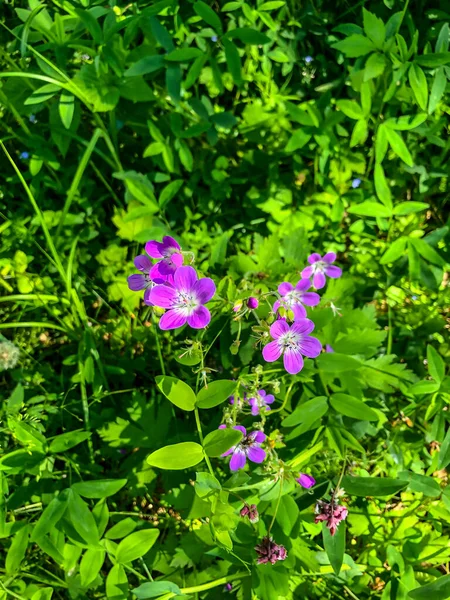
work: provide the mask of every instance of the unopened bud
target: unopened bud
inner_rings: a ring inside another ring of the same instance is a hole
[[[239,353],[240,342],[241,344],[240,340],[235,340],[230,347],[230,351],[232,355],[237,355],[238,351]]]

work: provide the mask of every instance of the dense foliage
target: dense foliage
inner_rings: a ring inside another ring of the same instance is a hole
[[[450,495],[446,468],[450,464],[449,287],[449,122],[450,36],[448,4],[391,0],[365,3],[277,0],[165,0],[115,4],[91,0],[11,1],[2,5],[0,37],[0,249],[0,377],[2,382],[0,480],[0,599],[101,598],[237,598],[244,600],[371,598],[390,600],[450,598]]]

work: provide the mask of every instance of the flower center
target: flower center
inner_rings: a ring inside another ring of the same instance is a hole
[[[291,331],[290,331],[285,334],[279,337],[278,342],[281,347],[285,350],[297,350],[299,347],[301,339],[300,335]]]
[[[289,292],[283,297],[283,302],[287,307],[291,307],[297,304],[301,303],[301,299],[302,295],[299,291],[295,290],[293,290]]]
[[[179,291],[177,297],[175,301],[175,307],[184,310],[188,315],[192,314],[197,307],[201,305],[197,297],[194,293],[185,291]]]
[[[318,261],[312,265],[313,271],[313,273],[318,273],[322,272],[323,273],[327,265],[324,261]]]

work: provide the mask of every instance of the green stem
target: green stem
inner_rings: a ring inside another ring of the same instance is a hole
[[[162,375],[166,374],[164,361],[163,359],[160,342],[155,319],[153,321],[153,329],[155,336],[156,346]]]
[[[392,309],[390,305],[388,303],[388,334],[387,351],[387,355],[390,355],[392,352],[393,337],[392,318]]]
[[[288,399],[294,385],[293,381],[289,386],[287,391],[286,392],[285,397],[281,406],[275,409],[271,410],[270,414],[276,413],[282,411],[285,407],[287,403]]]
[[[195,407],[194,411],[196,423],[200,441],[202,446],[204,445],[204,441],[201,424],[198,409],[199,408]],[[207,464],[209,470],[212,476],[215,476],[209,457],[208,457],[205,452],[205,460]]]
[[[275,511],[268,529],[267,535],[269,535],[276,518],[280,503],[282,495],[283,487],[283,480],[284,479],[280,478],[280,491],[278,496],[277,503],[275,509]]]
[[[182,588],[181,591],[184,594],[192,594],[208,590],[218,586],[223,585],[230,582],[247,577],[251,574],[243,571],[235,574],[223,577],[216,580],[195,586],[186,588]],[[167,600],[176,596],[173,592],[170,596],[167,596]]]

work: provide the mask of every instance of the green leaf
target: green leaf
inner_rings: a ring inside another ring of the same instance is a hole
[[[287,494],[281,497],[276,517],[277,522],[286,536],[290,536],[291,533],[296,523],[300,511],[294,499],[291,495]]]
[[[193,411],[195,407],[196,397],[194,392],[191,387],[182,381],[176,378],[162,375],[156,377],[156,383],[161,392],[165,395],[168,400],[181,409],[187,411]]]
[[[282,427],[293,427],[301,423],[310,421],[314,421],[322,417],[328,410],[328,406],[327,397],[323,396],[319,396],[302,404],[298,405],[292,414],[285,418],[282,422]]]
[[[208,386],[201,389],[197,396],[197,407],[205,409],[212,408],[222,403],[232,395],[236,389],[236,382],[228,380],[218,380],[208,384]]]
[[[405,254],[406,245],[407,241],[406,237],[400,237],[392,243],[388,249],[382,257],[380,261],[382,265],[395,262],[397,260]]]
[[[390,217],[392,213],[391,209],[383,204],[376,202],[368,200],[358,204],[352,205],[348,210],[349,213],[354,214],[361,216],[378,217]]]
[[[75,12],[80,20],[89,32],[93,39],[96,44],[100,45],[103,40],[103,35],[102,30],[97,20],[94,15],[91,11],[85,9],[75,8]]]
[[[163,26],[155,16],[150,17],[150,22],[151,30],[158,43],[163,47],[166,52],[170,52],[174,49],[174,45],[170,34],[167,29]]]
[[[447,78],[445,72],[444,67],[440,67],[440,68],[436,70],[433,80],[429,100],[428,110],[429,114],[433,113],[439,104],[444,94],[447,84]]]
[[[183,442],[176,444],[166,446],[155,451],[147,458],[147,462],[152,466],[168,470],[179,470],[193,467],[203,460],[204,456],[202,446],[193,442]]]
[[[193,7],[195,12],[208,24],[218,33],[222,33],[222,24],[220,19],[213,9],[205,3],[201,1],[195,2]]]
[[[70,129],[72,122],[75,107],[74,100],[75,100],[73,95],[65,91],[64,90],[61,94],[58,107],[61,120],[63,124],[66,129]]]
[[[360,400],[349,395],[341,393],[336,393],[331,396],[330,401],[332,407],[338,412],[348,417],[361,420],[374,421],[379,419],[378,415],[375,411]]]
[[[132,592],[138,599],[138,600],[142,600],[150,598],[158,598],[161,596],[170,592],[176,595],[182,596],[182,593],[179,587],[175,584],[169,581],[154,581],[141,584],[139,587],[133,589]]]
[[[427,354],[428,370],[431,376],[436,381],[440,383],[442,382],[445,376],[445,364],[443,359],[438,353],[433,346],[429,345],[427,347]]]
[[[385,126],[389,127],[396,130],[410,130],[415,128],[425,122],[428,116],[426,113],[420,113],[415,115],[404,115],[400,117],[387,119],[385,122]]]
[[[127,536],[135,530],[137,526],[137,520],[131,517],[126,517],[117,523],[106,532],[105,538],[114,540],[117,539],[121,539]]]
[[[164,67],[164,56],[162,55],[145,56],[132,65],[129,69],[125,71],[124,76],[127,77],[132,77],[145,75],[151,73],[160,69]]]
[[[352,119],[360,120],[360,119],[364,118],[364,114],[362,109],[356,101],[352,100],[347,100],[338,100],[336,103],[336,107],[341,111],[347,116]]]
[[[227,32],[226,38],[231,39],[237,39],[248,45],[264,45],[272,41],[270,38],[261,32],[251,28],[237,28]]]
[[[165,56],[165,60],[172,62],[187,62],[195,59],[202,55],[202,51],[197,48],[177,48]]]
[[[358,370],[363,364],[360,360],[348,355],[336,353],[322,353],[317,359],[317,361],[319,368],[326,372],[338,373],[348,371]]]
[[[372,41],[368,38],[359,34],[354,34],[339,42],[331,45],[331,47],[342,52],[349,58],[354,58],[366,55],[376,49]]]
[[[295,131],[288,141],[285,148],[285,152],[293,152],[305,146],[310,140],[312,136],[300,129]]]
[[[115,564],[109,572],[106,581],[106,595],[109,600],[128,600],[128,591],[129,589],[127,576],[123,566],[120,564]]]
[[[430,394],[434,393],[438,391],[440,387],[440,383],[433,381],[424,380],[416,383],[409,388],[409,393],[416,395],[423,395]]]
[[[431,477],[407,471],[403,471],[398,474],[402,479],[409,480],[409,489],[413,491],[413,492],[422,493],[426,496],[436,498],[441,495],[442,491],[438,483]]]
[[[322,525],[323,544],[331,565],[335,574],[339,575],[343,562],[345,550],[346,534],[346,521],[341,521],[336,531],[334,536],[332,536],[330,531],[325,522]]]
[[[450,63],[450,52],[443,52],[439,53],[433,53],[416,57],[414,62],[422,66],[432,68],[442,66]]]
[[[201,498],[214,494],[222,489],[220,482],[214,476],[209,473],[205,472],[197,472],[196,475],[195,490],[197,495]]]
[[[401,136],[394,130],[388,127],[384,129],[387,139],[392,149],[408,166],[412,167],[414,163],[410,153],[405,144]]]
[[[235,44],[231,41],[224,38],[222,41],[225,51],[226,62],[228,69],[232,76],[236,86],[240,86],[242,82],[241,61],[238,49]]]
[[[368,124],[365,119],[361,119],[356,123],[352,132],[350,143],[350,147],[352,148],[359,144],[363,144],[366,140],[368,136]]]
[[[97,546],[99,540],[99,536],[96,524],[94,518],[87,505],[77,493],[70,489],[68,501],[68,515],[73,526],[81,537],[90,545]]]
[[[106,554],[104,550],[98,549],[88,549],[84,554],[80,563],[80,582],[82,587],[87,587],[94,582],[97,577],[104,562]]]
[[[392,201],[392,195],[387,181],[385,175],[384,170],[380,163],[376,163],[374,171],[374,180],[376,193],[381,202],[392,211],[393,206]],[[394,212],[395,215],[395,209]]]
[[[32,105],[42,103],[53,97],[55,95],[61,90],[61,86],[54,84],[47,84],[35,90],[25,101],[24,104],[25,106]]]
[[[181,99],[181,91],[182,71],[180,65],[176,64],[170,64],[170,62],[166,70],[166,84],[167,90],[170,96],[174,102],[178,103]],[[200,56],[198,60],[204,61],[204,56]],[[171,172],[175,169],[171,169],[167,169]]]
[[[394,495],[408,486],[409,481],[405,480],[379,477],[356,477],[344,476],[342,482],[342,486],[345,490],[347,494],[352,495],[365,497],[366,496],[372,496],[376,497],[381,496],[389,496]]]
[[[120,563],[127,563],[145,555],[152,547],[156,541],[159,535],[159,529],[144,529],[139,531],[132,533],[122,540],[119,544],[116,551],[116,560]]]
[[[101,480],[93,480],[74,483],[71,487],[75,492],[81,496],[88,498],[105,498],[115,494],[126,485],[128,479],[119,479],[115,480],[111,479],[105,479]]]
[[[415,213],[420,212],[429,208],[429,204],[421,202],[408,201],[406,202],[402,202],[395,206],[394,211],[394,215],[399,216],[407,215]]]
[[[35,525],[31,535],[31,540],[33,543],[43,538],[48,533],[52,531],[55,526],[62,518],[68,506],[68,490],[66,490],[51,500],[47,507],[43,511]]]
[[[174,198],[183,185],[184,181],[181,179],[176,179],[164,187],[159,197],[159,203],[162,209]]]
[[[412,590],[408,592],[408,596],[413,600],[445,600],[450,598],[450,575],[444,575],[446,576],[441,576],[431,583]]]
[[[409,276],[412,281],[418,281],[420,274],[420,259],[419,254],[416,248],[412,243],[411,238],[408,238],[408,260]]]
[[[375,46],[379,49],[383,49],[383,47],[386,35],[386,29],[383,21],[374,14],[363,8],[363,19],[364,31],[367,37],[371,39]]]
[[[24,398],[24,390],[23,385],[19,383],[15,388],[8,399],[6,406],[6,410],[9,416],[17,414],[23,406]]]
[[[415,238],[409,238],[409,241],[421,256],[431,263],[438,266],[444,267],[446,263],[444,259],[425,241],[423,239]]]
[[[450,428],[449,428],[441,445],[439,454],[438,465],[438,469],[443,469],[447,467],[450,463]]]
[[[227,429],[219,429],[212,432],[207,435],[204,440],[203,447],[206,454],[211,457],[218,457],[241,441],[242,437],[242,431],[230,428],[229,428]]]
[[[25,524],[15,535],[6,555],[5,566],[6,574],[9,575],[18,571],[19,567],[25,556],[29,541],[29,536],[30,526]]]
[[[364,70],[364,77],[363,75],[364,82],[368,82],[372,79],[379,77],[384,71],[386,66],[386,59],[382,54],[374,53],[368,58]]]
[[[422,69],[418,65],[414,64],[409,68],[409,81],[415,97],[418,104],[423,111],[427,111],[428,97],[428,87],[426,77]]]
[[[376,163],[381,164],[386,154],[388,148],[388,144],[386,132],[386,127],[382,123],[378,128],[376,135],[375,146],[375,151]]]
[[[75,430],[70,432],[58,435],[52,440],[49,446],[49,451],[53,453],[64,453],[69,449],[85,441],[90,438],[92,434],[89,432],[79,430]]]

